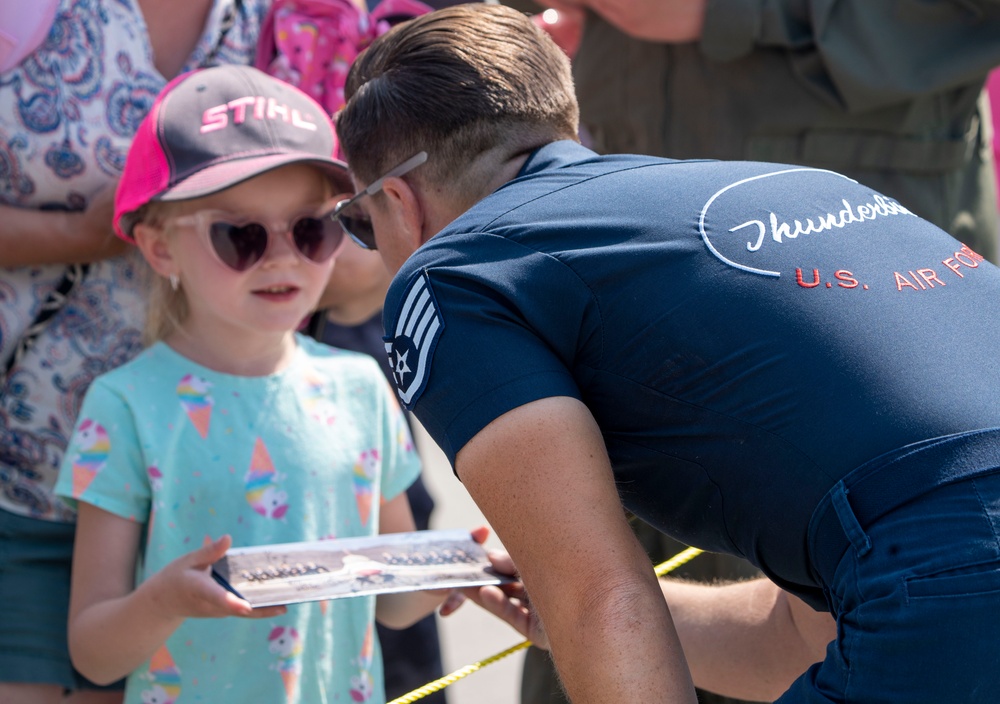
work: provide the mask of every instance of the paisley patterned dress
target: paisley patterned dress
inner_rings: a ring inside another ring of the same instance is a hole
[[[120,176],[132,135],[167,80],[155,69],[146,25],[136,0],[60,0],[56,17],[45,41],[16,67],[0,76],[0,203],[26,208],[84,210],[93,196]],[[83,281],[43,329],[35,343],[0,382],[0,509],[24,516],[71,523],[75,514],[52,495],[52,490],[84,393],[94,377],[122,364],[141,350],[140,333],[144,312],[142,262],[132,253],[91,264]],[[269,0],[215,0],[203,33],[184,70],[224,63],[250,64]],[[8,362],[24,332],[67,271],[61,264],[0,270],[0,363]]]

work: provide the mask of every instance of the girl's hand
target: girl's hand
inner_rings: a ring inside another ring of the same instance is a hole
[[[136,587],[134,583],[143,525],[80,501],[75,540],[68,634],[70,654],[77,669],[95,683],[108,684],[136,670],[156,652],[188,617],[213,617],[234,616],[265,617],[285,612],[284,606],[256,610],[215,582],[211,574],[211,565],[225,554],[232,541],[227,535],[175,560]]]
[[[287,609],[283,606],[266,607],[255,609],[247,602],[226,589],[216,582],[211,573],[211,566],[225,555],[233,542],[228,534],[214,541],[207,541],[203,547],[176,559],[146,582],[151,590],[151,597],[165,615],[178,618],[218,618],[232,616],[255,618],[265,618],[285,613]]]

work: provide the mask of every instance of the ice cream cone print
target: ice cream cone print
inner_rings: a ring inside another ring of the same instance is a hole
[[[147,468],[147,475],[151,488],[155,491],[162,489],[163,475],[162,471],[155,465],[152,465]]]
[[[208,433],[211,419],[211,407],[195,408],[187,409],[188,416],[202,438],[206,438]]]
[[[92,482],[96,475],[96,471],[74,465],[72,480],[72,490],[74,498],[79,498],[86,490]]]
[[[287,698],[290,700],[294,700],[298,685],[299,673],[294,671],[288,671],[282,670],[280,674],[285,688]]]
[[[78,498],[83,494],[106,463],[110,452],[110,440],[104,428],[99,424],[90,419],[85,419],[78,426],[73,442],[75,450],[72,462],[72,490],[74,498]]]
[[[380,468],[380,458],[379,451],[375,448],[361,453],[355,465],[352,479],[357,507],[362,525],[367,525],[370,515],[373,497],[373,487]]]
[[[359,656],[359,660],[362,667],[366,668],[370,668],[373,660],[374,648],[374,639],[373,626],[369,623]]]
[[[355,497],[359,515],[362,525],[367,525],[371,509],[372,497],[370,487],[365,494],[363,490],[359,490],[356,486],[355,491]]]
[[[201,437],[206,438],[209,430],[212,408],[214,404],[214,398],[208,393],[212,384],[205,380],[188,373],[180,381],[176,390],[182,406]]]
[[[370,673],[373,657],[374,648],[373,635],[373,627],[369,623],[356,663],[359,669],[358,674],[350,678],[350,694],[354,702],[364,702],[373,696],[374,684],[373,679]]]
[[[324,425],[331,426],[336,422],[336,406],[330,399],[330,392],[323,379],[308,373],[304,381],[304,387],[302,393],[303,404],[306,411],[312,418]]]
[[[374,684],[371,674],[366,670],[361,670],[358,674],[350,678],[350,694],[353,701],[358,702],[365,702],[373,696]]]
[[[281,477],[276,471],[265,445],[261,439],[257,437],[251,460],[250,467],[245,477],[246,499],[253,509],[259,514],[266,517],[279,519],[284,517],[288,509],[287,494],[279,488],[278,484]]]
[[[169,652],[165,646],[161,646],[154,654],[150,662],[149,675],[152,681],[151,687],[142,693],[143,701],[155,701],[164,704],[172,704],[178,699],[181,689],[181,681],[180,672],[176,666]]]
[[[411,434],[403,423],[398,430],[396,438],[398,446],[404,450],[402,451],[409,453],[415,450]]]
[[[299,635],[295,628],[282,626],[275,626],[268,636],[269,646],[269,652],[278,657],[277,668],[281,676],[288,700],[295,699],[301,668],[302,643]]]

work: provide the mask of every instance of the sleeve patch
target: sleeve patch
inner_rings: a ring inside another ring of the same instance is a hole
[[[413,282],[403,298],[394,327],[384,339],[385,347],[401,403],[407,410],[411,410],[426,385],[434,350],[445,326],[425,272]]]

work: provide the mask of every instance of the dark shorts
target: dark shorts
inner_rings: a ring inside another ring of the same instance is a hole
[[[840,501],[838,513],[850,537],[850,546],[826,577],[827,595],[837,622],[837,639],[828,647],[826,659],[809,670],[777,701],[781,704],[852,702],[899,704],[958,702],[965,704],[995,704],[1000,694],[1000,470],[989,468],[990,459],[973,476],[948,483],[894,508],[870,524],[862,518],[854,522],[851,507],[865,505],[864,487]],[[898,477],[903,486],[918,470]],[[891,501],[885,493],[875,503]]]
[[[7,682],[58,685],[68,689],[123,689],[124,681],[105,688],[94,685],[77,673],[70,662],[67,644],[67,623],[74,525],[28,518],[0,509],[0,603],[3,613],[0,623],[0,681]]]

